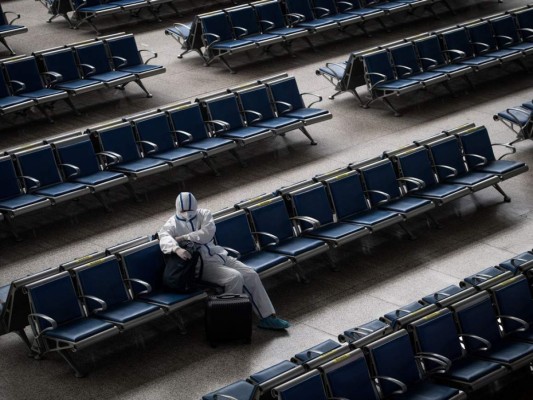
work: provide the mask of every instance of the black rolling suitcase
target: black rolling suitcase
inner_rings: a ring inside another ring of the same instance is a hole
[[[250,343],[252,331],[252,306],[249,297],[245,294],[236,294],[226,293],[221,295],[209,296],[206,303],[205,322],[207,340],[213,348],[219,343],[231,341],[240,341],[244,343]]]

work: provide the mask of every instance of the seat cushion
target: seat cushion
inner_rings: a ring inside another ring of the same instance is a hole
[[[510,113],[506,111],[500,112],[497,114],[500,118],[514,123],[518,123],[521,127],[522,126],[526,125],[529,121],[531,117],[531,113],[526,113],[528,112],[524,109],[525,112],[518,112],[514,111]]]
[[[203,293],[203,291],[198,291],[193,293],[185,294],[181,294],[173,292],[161,291],[156,291],[145,295],[139,296],[139,300],[160,304],[169,307],[199,295]]]
[[[163,160],[148,158],[143,158],[138,160],[130,162],[125,163],[121,163],[113,166],[114,171],[115,170],[129,172],[140,172],[148,169],[156,167],[167,164]]]
[[[307,108],[299,108],[301,109],[292,110],[286,113],[282,113],[284,117],[289,117],[301,120],[304,120],[314,118],[323,115],[328,114],[328,110],[323,109]]]
[[[265,251],[257,251],[243,256],[238,260],[254,269],[258,273],[266,271],[269,269],[287,261],[288,261],[287,257],[282,255]]]
[[[373,87],[377,90],[404,90],[408,88],[413,88],[419,85],[417,81],[410,80],[406,79],[400,79],[392,81],[377,84]]]
[[[156,311],[160,310],[160,308],[154,305],[138,301],[130,301],[108,308],[108,309],[97,313],[95,316],[101,319],[123,324],[144,316]]]
[[[410,192],[413,196],[436,198],[441,199],[452,195],[462,190],[466,187],[462,185],[452,184],[435,184],[437,185],[432,185],[423,189]]]
[[[211,49],[222,50],[226,50],[228,51],[238,49],[238,48],[248,46],[254,44],[252,41],[246,40],[230,40],[226,41],[218,42],[211,47]]]
[[[337,240],[349,235],[359,232],[363,231],[366,229],[363,225],[359,226],[354,224],[344,223],[335,223],[317,228],[310,231],[304,232],[305,236],[317,237],[334,240]]]
[[[454,388],[425,381],[420,381],[417,383],[409,386],[407,392],[400,395],[394,396],[394,400],[445,400],[450,399],[459,394],[459,390]]]
[[[164,152],[158,153],[149,154],[149,157],[163,160],[168,161],[175,161],[184,158],[200,154],[202,153],[201,150],[183,147],[175,148]]]
[[[404,77],[407,79],[421,82],[433,79],[439,78],[443,76],[445,76],[445,74],[441,72],[435,72],[431,71],[433,72],[427,72],[417,73],[413,75]]]
[[[16,210],[16,209],[28,206],[42,202],[48,201],[43,197],[30,194],[22,194],[17,196],[7,199],[0,200],[0,209],[11,210]]]
[[[268,246],[265,249],[265,250],[288,255],[288,256],[295,257],[303,254],[307,252],[315,249],[321,247],[324,243],[323,241],[315,239],[298,237],[289,238],[280,242],[278,245]]]
[[[253,124],[255,125],[253,126],[257,126],[269,129],[274,129],[274,130],[283,128],[291,125],[294,124],[300,123],[299,119],[293,118],[282,117],[278,117],[276,118],[272,118],[267,120],[263,120]]]
[[[130,74],[141,74],[149,72],[159,70],[164,68],[160,65],[140,64],[139,65],[135,65],[129,66],[122,68],[119,70]]]
[[[488,163],[488,164],[478,168],[476,170],[493,174],[505,174],[514,170],[518,168],[521,168],[525,166],[525,162],[521,162],[506,160],[496,160]]]
[[[119,179],[125,176],[124,174],[118,172],[106,171],[100,171],[93,174],[81,177],[75,179],[75,182],[90,186],[95,186],[104,183],[109,182],[116,179]]]
[[[525,359],[533,360],[533,344],[529,343],[516,342],[509,340],[504,340],[493,346],[489,351],[483,352],[477,352],[476,355],[496,361],[510,364]]]
[[[268,132],[268,129],[261,127],[244,127],[225,132],[222,135],[223,137],[236,139],[238,140],[242,140],[246,139]]]
[[[431,201],[429,200],[422,199],[410,197],[402,197],[404,198],[397,199],[380,206],[381,208],[398,212],[403,214],[412,212],[431,203]]]
[[[56,197],[64,195],[85,189],[86,187],[84,184],[72,182],[64,182],[36,190],[34,193],[45,196],[50,197]]]
[[[486,180],[491,178],[495,175],[493,174],[482,172],[468,172],[468,173],[458,176],[446,179],[446,182],[461,184],[468,185],[468,186],[475,185],[481,183]]]
[[[46,332],[43,336],[76,343],[83,340],[114,327],[114,325],[108,322],[90,317],[76,320],[60,326],[57,328]]]
[[[260,34],[246,35],[244,39],[255,42],[262,42],[270,40],[277,39],[281,36],[279,35],[271,34],[265,33],[267,34]]]
[[[448,65],[441,65],[433,69],[432,70],[432,71],[445,73],[450,74],[462,71],[465,71],[472,70],[468,67],[463,65],[457,64],[450,64]]]
[[[209,152],[210,150],[214,150],[221,147],[234,143],[231,139],[219,138],[206,138],[204,139],[185,144],[184,147],[192,148],[201,150],[205,152]]]
[[[376,209],[368,210],[346,218],[341,221],[345,222],[356,223],[361,224],[366,226],[370,226],[375,225],[381,223],[398,216],[398,212]]]
[[[296,34],[305,33],[307,29],[301,28],[295,28],[288,27],[284,28],[278,28],[272,29],[268,31],[269,33],[277,35],[286,36]]]
[[[97,86],[102,84],[100,83],[85,79],[79,79],[81,80],[77,80],[66,82],[61,82],[53,86],[56,88],[62,90],[70,91],[74,91],[86,88],[92,86],[99,87]]]
[[[121,80],[127,78],[131,78],[129,79],[134,80],[136,77],[132,74],[126,72],[118,71],[108,71],[110,72],[101,73],[87,76],[87,79],[90,79],[100,81],[106,83],[111,83],[116,80]]]
[[[315,29],[329,25],[333,25],[336,26],[335,21],[328,19],[315,19],[317,20],[313,20],[301,22],[297,24],[299,27],[303,27],[309,29]]]
[[[28,106],[32,106],[34,104],[31,99],[26,98],[17,96],[8,96],[6,97],[0,98],[0,108],[6,108],[17,105],[25,103],[28,103]]]
[[[34,91],[20,94],[21,97],[25,97],[33,99],[38,101],[41,99],[48,97],[66,97],[69,95],[64,91],[60,90],[48,89],[41,89]]]
[[[493,362],[467,357],[453,362],[451,368],[442,377],[448,377],[457,380],[471,383],[501,368],[501,365]]]

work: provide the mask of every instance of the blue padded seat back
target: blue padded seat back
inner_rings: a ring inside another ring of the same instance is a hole
[[[121,68],[143,64],[143,60],[142,60],[136,43],[134,38],[132,34],[115,38],[107,39],[106,42],[112,56],[122,57],[122,58],[126,59],[126,65],[120,65],[124,62],[121,60],[113,59],[114,67],[117,68],[121,66]]]
[[[465,57],[471,57],[474,55],[472,46],[469,39],[467,32],[465,28],[460,28],[448,32],[444,32],[442,35],[443,40],[448,50],[459,50],[465,53]],[[457,57],[457,55],[453,54],[452,57],[453,58]]]
[[[420,380],[420,374],[415,360],[412,346],[408,334],[404,331],[399,331],[399,334],[390,335],[386,340],[380,340],[369,346],[371,357],[376,371],[376,375],[392,377],[401,381],[408,386]],[[389,382],[381,381],[381,387],[385,397],[389,396],[392,392],[398,389],[398,386]]]
[[[427,38],[421,39],[414,42],[416,47],[424,69],[426,69],[432,65],[441,65],[445,63],[445,61],[440,44],[438,37],[435,34]],[[425,61],[423,58],[429,59]],[[435,62],[430,61],[434,60]]]
[[[364,191],[359,174],[354,174],[352,175],[348,175],[339,179],[330,181],[327,184],[334,206],[336,213],[338,219],[342,219],[357,213],[368,210],[369,207],[364,194]]]
[[[100,171],[99,165],[92,145],[88,137],[86,140],[57,148],[57,151],[61,164],[69,164],[77,166],[80,170],[78,177],[87,176],[96,173]],[[73,171],[67,167],[64,170],[67,175]]]
[[[420,179],[425,182],[426,186],[430,186],[437,183],[435,176],[433,172],[430,157],[426,148],[419,148],[408,153],[398,156],[398,162],[404,177],[412,177]],[[414,184],[407,182],[406,184],[409,190],[415,188]]]
[[[62,181],[51,147],[47,146],[43,146],[35,151],[33,151],[17,155],[18,160],[22,174],[22,175],[29,176],[38,180],[41,187],[62,182]]]
[[[504,282],[496,287],[492,288],[492,291],[496,300],[498,310],[500,315],[507,315],[517,317],[529,323],[533,323],[533,299],[527,279],[523,276],[518,276]],[[523,326],[522,325],[510,319],[504,318],[502,320],[505,332],[511,332]]]
[[[519,26],[523,29],[533,29],[533,9],[531,8],[527,8],[529,9],[519,11],[515,13],[514,14],[517,20]],[[531,32],[523,32],[521,33],[524,39],[525,39],[531,36]]]
[[[470,132],[462,134],[458,136],[463,147],[465,155],[470,154],[475,154],[486,158],[488,162],[494,161],[495,157],[490,139],[486,128],[483,125]],[[477,164],[481,163],[483,160],[473,157],[465,156],[467,165],[471,168]]]
[[[95,68],[94,73],[88,76],[108,72],[112,70],[109,61],[104,44],[100,41],[87,45],[83,45],[79,47],[75,47],[75,49],[81,64],[87,64],[92,66]]]
[[[283,201],[278,198],[266,202],[259,207],[250,209],[250,214],[252,218],[256,231],[261,232],[266,232],[275,235],[281,240],[289,238],[293,236],[293,231],[287,210]],[[260,235],[259,239],[261,246],[265,245],[272,242],[272,239]]]
[[[2,98],[10,96],[11,94],[6,83],[6,80],[3,73],[0,73],[0,98]]]
[[[270,100],[266,86],[261,86],[256,88],[239,93],[239,97],[243,106],[243,110],[252,110],[258,112],[262,115],[262,120],[267,120],[276,117],[272,108]],[[258,117],[252,114],[245,113],[245,116],[249,122],[250,121]]]
[[[285,0],[285,4],[289,13],[299,14],[304,16],[304,21],[311,21],[315,19],[312,9],[311,5],[308,0]]]
[[[517,27],[514,18],[510,15],[504,15],[491,19],[490,22],[494,32],[496,40],[499,46],[505,46],[514,43],[519,42],[520,39],[518,35]],[[511,40],[510,42],[509,37]]]
[[[147,141],[156,144],[158,147],[157,152],[160,152],[173,149],[174,147],[174,143],[173,138],[167,117],[164,113],[158,113],[158,114],[142,120],[134,122],[141,141]],[[145,153],[153,149],[153,147],[142,142],[141,145]]]
[[[453,168],[457,170],[458,175],[464,174],[467,171],[464,163],[460,146],[456,138],[450,137],[451,138],[428,145],[434,162],[436,166],[436,171],[439,179],[444,179],[451,174],[450,170],[438,167],[438,165],[445,165]]]
[[[493,346],[501,340],[499,328],[493,308],[489,297],[487,295],[483,300],[473,302],[463,309],[457,311],[456,315],[460,325],[462,333],[473,334],[482,337],[490,342]],[[465,338],[464,342],[468,351],[474,351],[484,346],[481,342],[474,339]]]
[[[2,9],[1,4],[0,7],[0,25],[7,25],[8,23],[8,22],[5,15],[3,10]]]
[[[25,88],[17,93],[17,94],[30,92],[42,89],[43,85],[37,64],[37,63],[34,57],[28,57],[12,62],[8,62],[4,64],[10,80],[19,81],[25,83]],[[13,88],[16,90],[18,86],[13,84]]]
[[[83,7],[81,8],[98,6],[102,4],[102,1],[100,0],[74,0],[73,2],[75,5],[76,10],[79,6],[83,4]]]
[[[121,275],[119,264],[117,258],[110,257],[95,265],[91,265],[87,267],[82,267],[75,269],[77,278],[82,291],[84,295],[89,295],[97,297],[106,302],[108,308],[113,306],[130,300]],[[87,304],[89,311],[101,306],[93,301],[88,300]]]
[[[227,10],[228,15],[231,21],[233,27],[240,27],[246,29],[247,31],[246,35],[249,35],[261,33],[259,25],[256,14],[254,10],[251,6],[244,7],[232,10]],[[240,30],[235,30],[236,35],[242,35],[244,32]]]
[[[216,232],[215,237],[217,244],[237,250],[242,255],[250,253],[256,250],[255,242],[251,233],[250,227],[245,213],[238,213],[230,217],[216,222]]]
[[[174,110],[169,111],[169,115],[172,121],[175,130],[180,130],[189,133],[193,138],[193,142],[204,139],[208,136],[200,108],[199,104],[196,103],[191,106],[187,106]],[[178,140],[184,140],[183,135],[178,135]]]
[[[276,1],[269,2],[256,4],[254,5],[260,21],[268,21],[274,24],[272,29],[285,27],[285,22],[284,17],[282,11],[280,7],[280,3]],[[262,28],[266,28],[270,25],[266,24]]]
[[[62,79],[61,82],[67,82],[80,79],[81,76],[77,66],[74,53],[71,48],[68,48],[46,54],[43,54],[42,58],[46,66],[47,71],[51,71],[56,72],[62,75]]]
[[[21,194],[21,188],[19,182],[13,162],[10,157],[0,157],[0,199],[5,199]]]
[[[327,400],[327,396],[325,390],[322,380],[318,371],[313,371],[301,378],[297,378],[295,384],[279,392],[278,400]]]
[[[392,199],[400,197],[401,195],[396,176],[392,163],[389,161],[387,162],[381,163],[363,168],[360,171],[368,190],[376,190],[387,193],[391,196]],[[374,204],[386,198],[382,195],[377,193],[369,193],[370,202]]]
[[[390,50],[393,61],[396,66],[400,65],[405,66],[412,69],[412,73],[420,72],[420,67],[418,63],[417,57],[414,46],[410,43],[406,43],[391,49]],[[396,73],[400,76],[411,73],[407,70],[402,68],[397,68]]]
[[[386,78],[380,77],[382,76],[371,75],[370,74],[368,78],[372,85],[376,84],[378,82],[383,80],[388,81],[395,79],[394,73],[389,59],[389,56],[386,50],[382,50],[363,56],[363,60],[367,73],[376,73],[384,75]]]
[[[32,312],[46,315],[54,319],[58,325],[77,319],[84,317],[72,280],[68,272],[58,274],[53,280],[46,279],[41,283],[37,282],[28,286],[28,293],[32,306]],[[40,325],[42,329],[49,325],[41,320]]]
[[[488,21],[484,21],[484,22],[473,25],[467,27],[468,33],[473,43],[477,42],[484,43],[488,45],[490,49],[494,50],[496,47],[496,41],[492,32],[490,25]],[[481,46],[473,44],[478,53],[482,52],[485,48]]]
[[[453,315],[449,310],[445,309],[441,311],[422,318],[419,323],[414,324],[414,328],[421,352],[429,352],[442,355],[453,361],[462,357],[462,350]]]
[[[281,101],[292,105],[293,110],[305,108],[305,105],[303,101],[298,87],[294,77],[289,78],[274,82],[269,85],[272,94],[275,101]],[[283,106],[281,109],[283,110]]]
[[[214,34],[219,36],[221,42],[231,40],[235,39],[234,38],[233,32],[225,13],[219,12],[199,17],[201,23],[202,29],[204,34],[209,33]],[[215,39],[212,35],[205,36],[205,40],[207,44],[211,44]]]
[[[296,215],[301,216],[309,216],[319,221],[322,226],[333,222],[333,215],[332,211],[325,187],[322,184],[306,191],[292,195],[292,199]],[[300,223],[303,229],[311,228],[311,224],[301,221]]]
[[[127,162],[137,160],[141,157],[137,146],[132,128],[130,124],[124,124],[111,129],[99,132],[99,135],[104,151],[111,151],[120,154],[123,158],[122,162]]]
[[[162,277],[165,266],[165,262],[163,254],[160,249],[158,241],[154,241],[142,246],[139,250],[131,252],[122,256],[123,264],[130,279],[139,279],[151,285],[153,291],[157,291],[163,287]]]
[[[333,397],[362,400],[376,400],[378,399],[371,380],[368,365],[363,355],[339,367],[325,373],[325,379]],[[342,364],[343,357],[335,360]]]
[[[210,101],[207,103],[208,105],[210,115],[213,120],[219,120],[227,122],[230,126],[229,130],[240,128],[244,126],[243,122],[237,101],[236,95],[231,95]]]

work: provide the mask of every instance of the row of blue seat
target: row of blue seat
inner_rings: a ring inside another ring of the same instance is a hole
[[[466,394],[479,394],[480,390],[490,385],[497,385],[498,381],[533,362],[533,337],[530,325],[533,321],[533,300],[529,280],[533,278],[533,251],[527,251],[462,280],[459,286],[452,285],[415,302],[424,305],[416,310],[406,310],[402,307],[375,320],[344,332],[339,338],[340,343],[328,340],[296,354],[291,358],[203,396],[203,400],[226,398],[238,400],[251,400],[261,398],[270,398],[269,393],[280,400],[303,399],[325,400],[331,398],[374,400],[389,398],[395,393],[403,398],[446,399],[466,398]],[[391,323],[391,318],[399,314],[411,316],[402,325]],[[487,271],[492,271],[493,276],[488,276]]]
[[[178,58],[189,52],[194,51],[202,57],[206,66],[217,60],[221,61],[230,71],[234,73],[226,58],[230,55],[253,49],[262,48],[266,53],[274,44],[279,44],[292,54],[291,47],[292,41],[300,37],[313,47],[309,37],[317,33],[334,29],[344,32],[351,26],[357,26],[367,33],[364,27],[364,22],[375,19],[386,29],[380,18],[400,12],[410,12],[422,7],[433,11],[431,7],[435,4],[441,2],[450,8],[445,0],[351,0],[347,1],[325,0],[271,0],[269,1],[258,1],[245,5],[225,9],[195,16],[190,24],[177,24],[165,30],[166,34],[177,40],[182,46],[183,51]]]
[[[533,53],[533,44],[530,39],[533,26],[533,8],[526,6],[520,8],[450,27],[434,32],[429,32],[387,44],[352,53],[347,61],[340,63],[328,63],[316,71],[317,75],[323,76],[334,85],[336,92],[330,99],[341,93],[349,92],[355,95],[363,108],[367,108],[375,101],[380,100],[398,116],[401,115],[390,102],[390,97],[406,94],[438,84],[442,84],[453,93],[448,83],[458,77],[465,79],[471,87],[470,74],[492,67],[505,65],[509,62],[516,62],[527,70],[524,60]],[[369,99],[363,102],[356,88],[366,85]]]
[[[27,110],[32,107],[37,107],[47,119],[52,120],[43,106],[63,99],[78,115],[78,112],[71,99],[76,96],[104,88],[121,88],[133,81],[146,93],[147,97],[152,97],[141,82],[143,78],[163,73],[167,70],[162,65],[149,65],[148,61],[158,56],[151,51],[152,57],[144,61],[141,55],[145,50],[138,50],[133,34],[120,33],[115,35],[106,36],[36,52],[31,56],[19,56],[2,60],[1,65],[3,72],[0,76],[0,115]]]
[[[527,101],[518,106],[508,108],[504,111],[499,112],[493,116],[495,121],[500,121],[516,134],[516,139],[508,143],[511,145],[522,140],[533,139],[533,101]]]
[[[212,161],[212,156],[228,150],[239,159],[236,148],[265,138],[283,134],[296,129],[302,131],[312,144],[316,144],[305,127],[332,117],[329,111],[305,106],[295,79],[286,75],[279,75],[264,80],[252,82],[196,101],[175,103],[88,129],[85,133],[78,131],[6,151],[0,159],[0,168],[3,183],[0,187],[0,209],[15,237],[14,217],[91,193],[106,207],[101,191],[125,184],[132,193],[131,181],[198,160],[203,160],[218,174],[216,167]]]
[[[15,25],[12,23],[20,18],[20,14],[10,11],[3,11],[1,4],[0,7],[0,43],[9,51],[11,55],[16,54],[6,41],[6,37],[24,33],[28,31],[27,27],[23,25]],[[16,16],[10,20],[8,18],[8,14],[13,14]]]

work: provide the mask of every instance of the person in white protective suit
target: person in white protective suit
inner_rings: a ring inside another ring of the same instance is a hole
[[[254,270],[229,255],[223,247],[214,244],[214,238],[216,227],[210,210],[197,207],[197,201],[193,194],[186,192],[182,192],[176,198],[176,214],[169,218],[158,233],[162,252],[166,254],[175,253],[184,260],[189,259],[192,255],[187,251],[179,246],[178,242],[186,240],[196,243],[203,261],[202,280],[222,286],[225,292],[232,293],[245,293],[249,295],[254,310],[260,319],[258,328],[281,330],[291,326],[288,322],[276,316],[274,308],[258,275]]]

